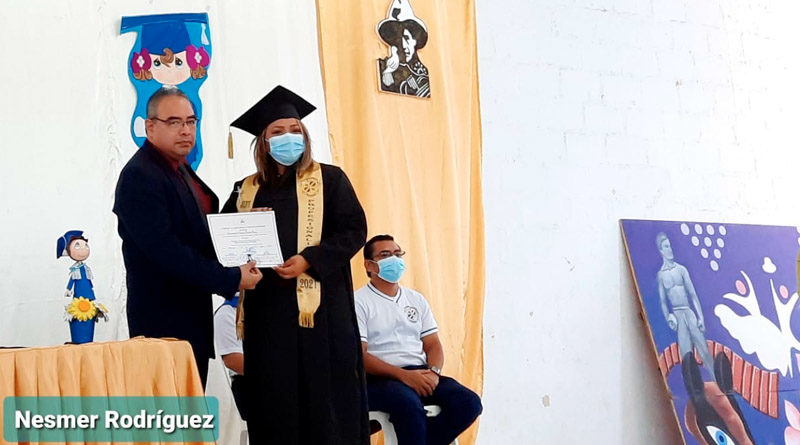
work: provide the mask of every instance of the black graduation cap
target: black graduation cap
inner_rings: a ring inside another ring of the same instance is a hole
[[[293,118],[302,119],[317,108],[293,92],[279,85],[277,86],[237,119],[231,123],[231,126],[241,129],[257,137],[268,125],[276,120],[284,118]]]

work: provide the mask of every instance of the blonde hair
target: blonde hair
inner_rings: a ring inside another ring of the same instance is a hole
[[[254,147],[254,159],[258,173],[258,180],[261,185],[277,185],[286,178],[278,178],[278,163],[269,155],[270,148],[266,132],[268,127],[265,127],[259,135],[255,137],[250,147]],[[305,150],[300,160],[291,167],[298,176],[312,168],[313,164],[311,145],[311,141],[307,127],[298,119],[305,146]]]

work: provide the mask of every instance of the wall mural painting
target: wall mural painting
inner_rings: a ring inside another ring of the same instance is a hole
[[[797,264],[800,228],[792,227],[668,221],[622,220],[621,224],[629,261],[660,371],[670,394],[685,442],[689,444],[737,445],[776,444],[800,445],[800,312],[797,289]]]
[[[135,143],[140,147],[145,139],[146,104],[151,95],[161,87],[180,88],[191,100],[198,118],[202,118],[202,103],[199,96],[199,89],[207,77],[212,51],[207,13],[180,13],[155,15],[122,17],[120,33],[135,32],[139,35],[132,48],[128,62],[128,75],[137,92],[137,102],[131,122],[131,133]],[[195,146],[187,157],[187,161],[195,171],[201,162],[203,154],[200,126],[203,120],[199,120]]]

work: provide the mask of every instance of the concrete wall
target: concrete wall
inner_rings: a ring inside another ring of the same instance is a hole
[[[731,1],[561,0],[477,0],[483,135],[488,271],[485,323],[485,408],[478,443],[562,444],[583,441],[606,444],[675,444],[681,441],[641,320],[618,226],[618,218],[722,221],[798,225],[800,217],[796,194],[798,98],[797,5],[789,2]]]

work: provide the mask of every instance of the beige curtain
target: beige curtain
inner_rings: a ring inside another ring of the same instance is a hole
[[[414,15],[427,29],[427,43],[418,51],[419,61],[429,70],[430,98],[423,98],[381,91],[378,62],[391,54],[390,47],[377,35],[376,25],[389,16],[390,7],[407,6],[408,0],[317,0],[321,62],[333,159],[350,177],[367,214],[369,235],[391,233],[406,251],[407,271],[400,283],[424,293],[433,308],[446,354],[444,372],[481,394],[483,377],[482,320],[485,279],[484,236],[481,172],[481,144],[474,6],[473,0],[454,2],[416,0],[411,2]],[[366,283],[362,255],[352,260],[356,289]],[[474,426],[460,438],[462,444],[472,444],[477,430]],[[398,18],[409,19],[409,10],[404,8]],[[415,35],[417,47],[421,39]]]

